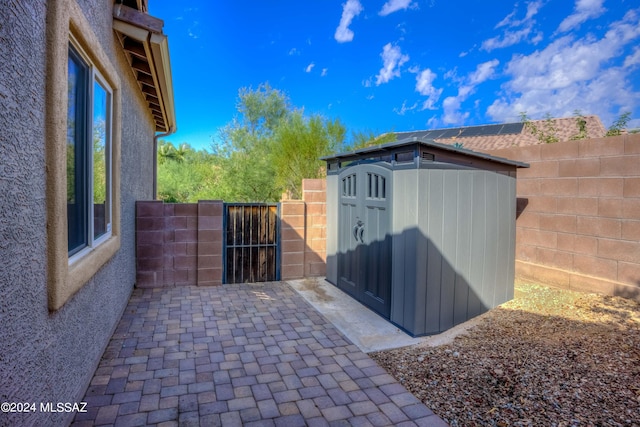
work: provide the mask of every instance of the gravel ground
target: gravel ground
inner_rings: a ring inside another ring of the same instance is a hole
[[[628,299],[562,290],[526,283],[516,283],[515,299],[483,315],[477,325],[448,344],[436,347],[421,345],[368,354],[437,414],[453,426],[640,426],[640,304]]]

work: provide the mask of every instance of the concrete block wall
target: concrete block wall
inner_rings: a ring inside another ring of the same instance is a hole
[[[281,202],[281,280],[298,279],[304,277],[320,277],[325,275],[326,269],[326,179],[304,179],[302,183],[302,200],[286,200]]]
[[[303,192],[303,200],[306,206],[306,215],[305,219],[306,235],[304,270],[304,277],[318,277],[325,276],[326,272],[326,227],[327,223],[326,214],[326,179],[305,179],[302,184]]]
[[[164,203],[161,201],[140,201],[136,203],[136,285],[140,287],[147,287],[162,286],[164,283],[164,256],[165,224]]]
[[[294,200],[290,200],[281,202],[280,210],[281,238],[281,279],[284,280],[296,279],[304,277],[305,267],[305,240],[306,236],[305,227],[306,206],[304,201]]]
[[[198,217],[197,240],[198,244],[197,265],[197,284],[205,286],[210,285],[218,285],[222,284],[223,272],[223,240],[224,236],[223,223],[223,216],[224,210],[222,201],[200,201],[198,204]]]
[[[530,163],[531,168],[518,170],[517,192],[519,215],[517,222],[516,261],[516,275],[570,289],[616,295],[640,299],[640,134],[612,137],[505,149],[488,152],[493,155]]]
[[[222,217],[223,205],[221,201],[201,201],[197,203],[181,204],[166,204],[161,201],[137,201],[136,206],[136,286],[141,287],[152,287],[194,285],[218,285],[222,283]]]

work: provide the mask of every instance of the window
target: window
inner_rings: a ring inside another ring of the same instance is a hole
[[[342,197],[356,197],[356,174],[352,174],[342,179]]]
[[[414,152],[412,151],[409,151],[405,152],[395,153],[395,158],[396,162],[400,163],[413,162],[414,160]]]
[[[56,0],[47,17],[47,26],[51,31],[51,43],[47,45],[47,73],[46,112],[48,125],[46,131],[47,265],[48,310],[58,310],[111,260],[120,248],[120,187],[122,116],[122,86],[118,71],[75,0]]]
[[[367,198],[372,199],[386,199],[386,181],[385,177],[372,173],[367,173]]]
[[[111,235],[112,204],[111,199],[111,133],[112,91],[100,74],[81,54],[79,50],[70,45],[68,61],[68,81],[67,142],[66,152],[68,253],[70,257],[96,246]]]

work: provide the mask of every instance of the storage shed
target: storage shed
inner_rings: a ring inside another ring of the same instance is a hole
[[[529,165],[424,139],[412,138],[323,158],[327,164],[327,280],[414,336],[436,334],[455,326],[513,298],[515,265],[516,169]]]

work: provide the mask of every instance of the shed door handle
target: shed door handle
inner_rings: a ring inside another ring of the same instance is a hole
[[[359,241],[363,243],[364,223],[360,220],[358,220],[356,224],[353,228],[353,233],[354,239],[355,239],[357,243]]]

